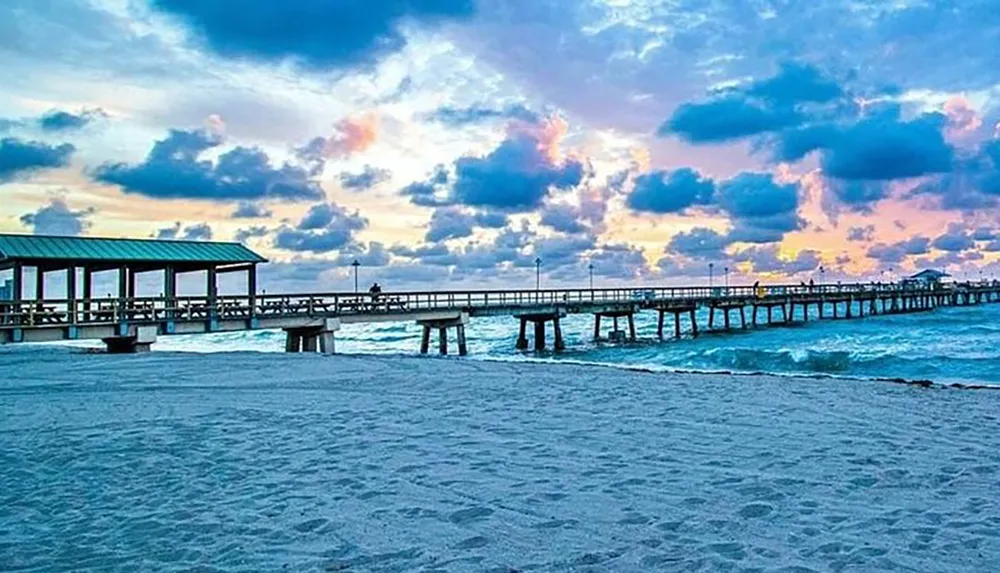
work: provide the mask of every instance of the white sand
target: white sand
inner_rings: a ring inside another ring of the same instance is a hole
[[[0,353],[0,570],[57,571],[219,570],[224,571],[891,571],[1000,571],[1000,393],[916,388],[883,383],[755,377],[657,375],[581,366],[489,363],[440,359],[246,354],[114,356],[83,355],[50,349]]]

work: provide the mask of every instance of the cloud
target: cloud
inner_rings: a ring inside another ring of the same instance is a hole
[[[206,223],[200,223],[191,225],[184,227],[181,222],[175,222],[174,226],[158,229],[154,236],[158,240],[177,240],[200,241],[210,241],[214,234],[210,226]]]
[[[580,184],[585,175],[584,165],[573,158],[561,162],[557,156],[560,127],[538,126],[530,129],[512,130],[504,141],[494,150],[482,157],[464,156],[455,161],[455,175],[451,196],[454,202],[470,206],[515,211],[526,211],[538,207],[553,189],[570,189]]]
[[[503,107],[494,107],[484,104],[477,104],[467,107],[461,107],[443,106],[432,112],[425,114],[424,118],[429,121],[435,121],[451,127],[459,127],[472,124],[476,124],[496,119],[518,120],[530,123],[538,123],[543,118],[522,104],[517,103],[507,105]]]
[[[312,0],[256,0],[204,2],[200,0],[151,0],[154,8],[174,15],[190,27],[195,37],[215,52],[226,57],[274,62],[288,60],[308,68],[348,68],[370,64],[387,54],[400,50],[407,43],[398,26],[405,21],[419,21],[426,24],[469,18],[474,14],[475,3],[471,0],[391,0],[362,5],[352,2],[316,2]]]
[[[627,197],[626,203],[632,210],[656,213],[676,213],[696,205],[707,205],[713,202],[715,190],[715,184],[711,179],[705,178],[693,169],[682,168],[671,172],[656,170],[636,177],[633,190]]]
[[[368,226],[368,220],[357,212],[349,213],[340,205],[329,203],[322,203],[312,206],[296,227],[283,226],[275,233],[274,247],[290,251],[323,253],[337,250],[353,241],[354,234]]]
[[[502,213],[480,212],[470,213],[456,207],[448,207],[435,210],[431,218],[428,229],[425,235],[425,241],[434,242],[471,236],[477,227],[492,228],[504,228],[508,222],[507,216]]]
[[[828,176],[846,180],[860,180],[883,181],[918,177],[923,175],[949,172],[952,168],[954,150],[945,140],[943,135],[944,119],[940,114],[926,114],[909,121],[902,121],[895,117],[880,114],[863,120],[842,130],[825,145],[821,163],[824,173]]]
[[[901,263],[907,256],[915,256],[928,254],[931,242],[928,237],[917,236],[904,241],[891,244],[879,243],[871,246],[866,253],[868,257],[884,264],[896,264]]]
[[[665,254],[681,255],[692,259],[711,260],[725,258],[725,249],[731,242],[727,237],[709,228],[697,227],[688,232],[678,233],[671,238],[664,251]]]
[[[318,183],[310,179],[310,175],[305,169],[287,163],[280,167],[272,167],[269,157],[258,148],[236,147],[221,154],[215,163],[198,158],[205,152],[221,145],[222,140],[206,131],[171,130],[165,139],[157,141],[144,161],[136,165],[121,163],[106,163],[95,169],[93,175],[97,181],[120,186],[125,192],[165,199],[195,199],[215,201],[277,199],[297,201],[322,198],[324,194]]]
[[[255,226],[251,227],[238,229],[234,236],[234,240],[241,243],[244,243],[252,238],[258,238],[267,236],[269,234],[269,230],[263,226]]]
[[[754,273],[779,273],[789,276],[804,272],[814,271],[820,266],[821,260],[818,252],[813,250],[801,250],[793,258],[781,258],[778,245],[769,245],[760,247],[753,247],[740,251],[732,257],[735,262],[750,262]]]
[[[398,193],[402,196],[409,197],[411,203],[421,206],[442,206],[450,204],[445,187],[450,180],[450,175],[445,165],[439,163],[427,180],[414,182],[403,187]]]
[[[867,225],[862,227],[858,226],[849,228],[847,234],[847,240],[850,242],[869,242],[873,240],[874,233],[875,229],[875,225]]]
[[[807,117],[799,108],[801,104],[829,102],[842,96],[844,91],[834,82],[824,77],[813,67],[790,63],[782,66],[778,74],[771,78],[754,82],[744,87],[727,90],[721,97],[702,103],[686,103],[679,106],[672,115],[659,129],[657,133],[662,136],[673,134],[690,143],[720,143],[777,131],[796,126],[806,121]]]
[[[363,114],[347,117],[334,124],[334,133],[329,137],[316,137],[303,146],[296,149],[295,153],[299,160],[310,166],[310,174],[320,176],[328,159],[342,159],[367,150],[376,142],[379,136],[380,126],[379,116],[374,112],[368,112]]]
[[[803,222],[797,213],[800,187],[798,183],[778,183],[770,173],[742,172],[718,185],[718,205],[730,215],[734,226],[728,237],[732,242],[766,243],[780,241],[786,232],[794,231],[802,228]]]
[[[273,213],[257,203],[243,201],[239,203],[237,207],[230,216],[231,218],[236,219],[265,218],[272,216]]]
[[[60,110],[53,110],[43,115],[39,120],[39,126],[43,131],[52,132],[57,132],[78,130],[99,119],[106,117],[108,116],[102,109],[94,109],[92,110],[84,110],[78,114],[68,112]]]
[[[97,211],[92,207],[84,210],[72,211],[63,198],[52,198],[48,205],[42,207],[33,213],[22,215],[19,220],[24,225],[31,227],[34,234],[43,235],[76,236],[83,234],[92,224],[86,219]]]
[[[370,165],[365,165],[360,173],[341,172],[339,175],[341,186],[345,189],[356,191],[360,191],[367,190],[381,183],[389,180],[392,176],[391,170],[376,168]]]
[[[960,252],[975,248],[975,243],[971,235],[960,225],[956,226],[952,225],[947,232],[935,238],[932,243],[933,247],[940,250],[950,252]]]
[[[835,203],[823,205],[829,211],[837,212],[842,208],[861,213],[871,213],[876,203],[887,198],[889,194],[889,189],[885,182],[879,181],[843,181],[826,179],[824,183],[830,197]],[[823,199],[827,198],[826,192]]]
[[[35,141],[25,141],[17,138],[7,137],[0,140],[0,184],[8,183],[30,175],[38,171],[63,167],[67,166],[76,148],[70,144],[63,144],[55,146]]]

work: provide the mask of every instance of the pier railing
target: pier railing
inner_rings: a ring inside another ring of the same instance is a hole
[[[700,304],[750,303],[758,299],[835,300],[841,297],[887,297],[930,292],[941,294],[997,290],[1000,285],[983,283],[936,285],[916,285],[854,283],[850,284],[737,286],[645,287],[623,288],[430,291],[371,293],[343,293],[262,294],[254,296],[205,296],[63,299],[0,301],[0,328],[135,323],[152,323],[296,317],[395,314],[437,311],[517,310],[557,306],[585,306],[615,304],[632,304],[643,307],[667,304]]]

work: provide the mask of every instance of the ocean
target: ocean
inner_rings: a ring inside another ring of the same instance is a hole
[[[878,316],[847,320],[819,320],[814,307],[810,321],[741,330],[707,332],[707,310],[698,315],[700,336],[692,340],[686,318],[682,323],[683,339],[658,341],[656,335],[656,312],[644,312],[636,316],[638,342],[625,344],[592,342],[593,317],[589,315],[570,315],[562,322],[567,351],[535,353],[515,351],[518,321],[510,317],[473,318],[467,328],[470,359],[565,361],[654,370],[675,371],[761,373],[830,376],[858,378],[897,378],[948,383],[1000,383],[1000,305],[989,304],[969,307],[946,307],[927,312]],[[350,354],[417,354],[421,330],[415,323],[394,323],[345,325],[337,335],[337,352]],[[155,349],[202,352],[237,351],[283,352],[284,336],[280,330],[205,335],[162,337]],[[669,336],[674,331],[669,315],[664,333]],[[605,333],[611,328],[610,319],[604,319],[601,326]],[[432,338],[432,352],[436,347],[436,339]],[[627,328],[623,318],[619,328]]]

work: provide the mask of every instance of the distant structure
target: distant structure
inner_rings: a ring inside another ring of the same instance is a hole
[[[909,277],[903,281],[904,284],[928,286],[939,285],[942,281],[942,279],[952,276],[942,271],[931,269],[926,269]]]

